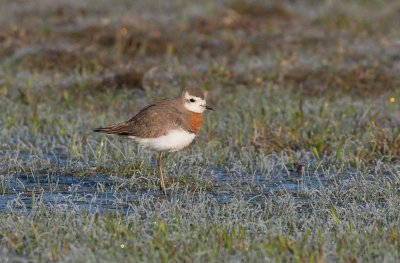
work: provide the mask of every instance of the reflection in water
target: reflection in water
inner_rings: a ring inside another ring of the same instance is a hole
[[[162,199],[166,198],[161,191],[155,190],[148,187],[142,190],[132,187],[136,178],[123,178],[101,175],[86,177],[79,177],[68,175],[54,175],[42,174],[30,175],[18,174],[20,175],[1,177],[0,211],[5,211],[9,208],[25,210],[31,210],[38,204],[69,209],[88,210],[94,212],[111,210],[116,211],[127,212],[130,206],[145,196],[150,196]],[[329,185],[329,179],[321,175],[306,175],[300,175],[293,171],[289,171],[285,169],[275,171],[267,175],[261,174],[250,175],[234,173],[230,174],[223,169],[210,168],[210,172],[206,175],[213,184],[210,190],[204,190],[206,194],[221,204],[226,204],[236,197],[244,198],[251,204],[260,205],[282,194],[290,194],[294,202],[305,203],[315,201],[303,193],[309,191],[317,191]],[[176,189],[168,195],[179,195],[182,189]]]

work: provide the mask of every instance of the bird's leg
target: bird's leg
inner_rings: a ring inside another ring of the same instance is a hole
[[[163,176],[162,163],[163,152],[159,152],[157,159],[157,165],[159,170],[160,180],[160,186],[161,190],[163,190],[166,195],[166,189],[164,180]]]

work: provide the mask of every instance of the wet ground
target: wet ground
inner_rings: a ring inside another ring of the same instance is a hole
[[[0,213],[9,209],[16,210],[32,210],[38,204],[69,209],[82,210],[93,212],[118,211],[124,213],[129,213],[130,207],[142,198],[151,197],[161,199],[179,196],[179,192],[191,191],[194,196],[200,193],[214,199],[221,204],[228,204],[232,198],[245,200],[250,204],[263,206],[265,202],[278,199],[283,195],[290,196],[293,202],[305,207],[310,203],[318,202],[321,192],[327,189],[345,184],[347,180],[356,180],[357,173],[336,174],[330,175],[312,167],[305,167],[299,164],[289,164],[271,169],[266,173],[243,174],[234,170],[228,171],[222,168],[208,167],[201,174],[199,179],[205,182],[206,188],[193,190],[186,187],[176,187],[176,184],[169,188],[166,197],[161,190],[155,189],[158,184],[153,173],[147,178],[134,178],[103,175],[78,176],[70,174],[58,174],[56,170],[49,173],[42,173],[33,171],[29,173],[23,173],[0,177],[1,184],[0,207]],[[152,188],[138,190],[136,185],[144,180],[152,180],[154,184]]]

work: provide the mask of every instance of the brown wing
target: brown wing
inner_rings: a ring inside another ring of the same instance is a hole
[[[108,127],[100,128],[93,130],[96,132],[103,132],[109,134],[113,134],[127,136],[135,136],[141,138],[155,138],[166,134],[169,130],[181,127],[184,129],[189,130],[186,124],[185,118],[187,118],[185,110],[179,101],[174,99],[166,99],[148,106],[143,109],[133,117],[127,121],[115,124]]]

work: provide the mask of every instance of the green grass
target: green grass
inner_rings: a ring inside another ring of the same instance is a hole
[[[288,260],[301,261],[350,261],[358,259],[394,261],[397,256],[399,227],[398,215],[395,206],[399,205],[393,196],[387,200],[393,202],[393,208],[385,208],[373,203],[361,205],[351,201],[341,208],[328,200],[339,197],[333,193],[326,193],[324,200],[314,204],[308,211],[286,197],[266,202],[264,206],[253,206],[236,198],[226,205],[219,204],[204,195],[195,196],[189,191],[169,200],[158,200],[150,195],[145,195],[131,206],[131,215],[125,215],[112,213],[100,214],[90,214],[82,212],[67,211],[63,209],[38,207],[30,213],[14,213],[14,216],[1,215],[2,225],[1,229],[3,244],[10,251],[22,257],[28,255],[40,260],[93,261],[98,258],[102,261],[112,260],[151,261],[155,260],[166,261],[207,261],[265,260],[284,261]]]
[[[400,258],[400,156],[400,79],[398,75],[398,5],[393,1],[310,1],[292,2],[233,1],[197,3],[180,1],[164,2],[58,1],[40,0],[40,4],[5,2],[0,14],[1,29],[0,40],[0,222],[0,251],[3,262],[137,262],[288,262],[398,262]],[[168,195],[164,196],[159,189],[154,156],[125,139],[91,133],[92,128],[129,118],[148,103],[163,97],[175,97],[185,86],[197,86],[210,91],[209,103],[217,110],[206,114],[201,134],[192,146],[180,152],[167,155],[165,170]],[[304,166],[303,175],[295,172],[298,163]]]

